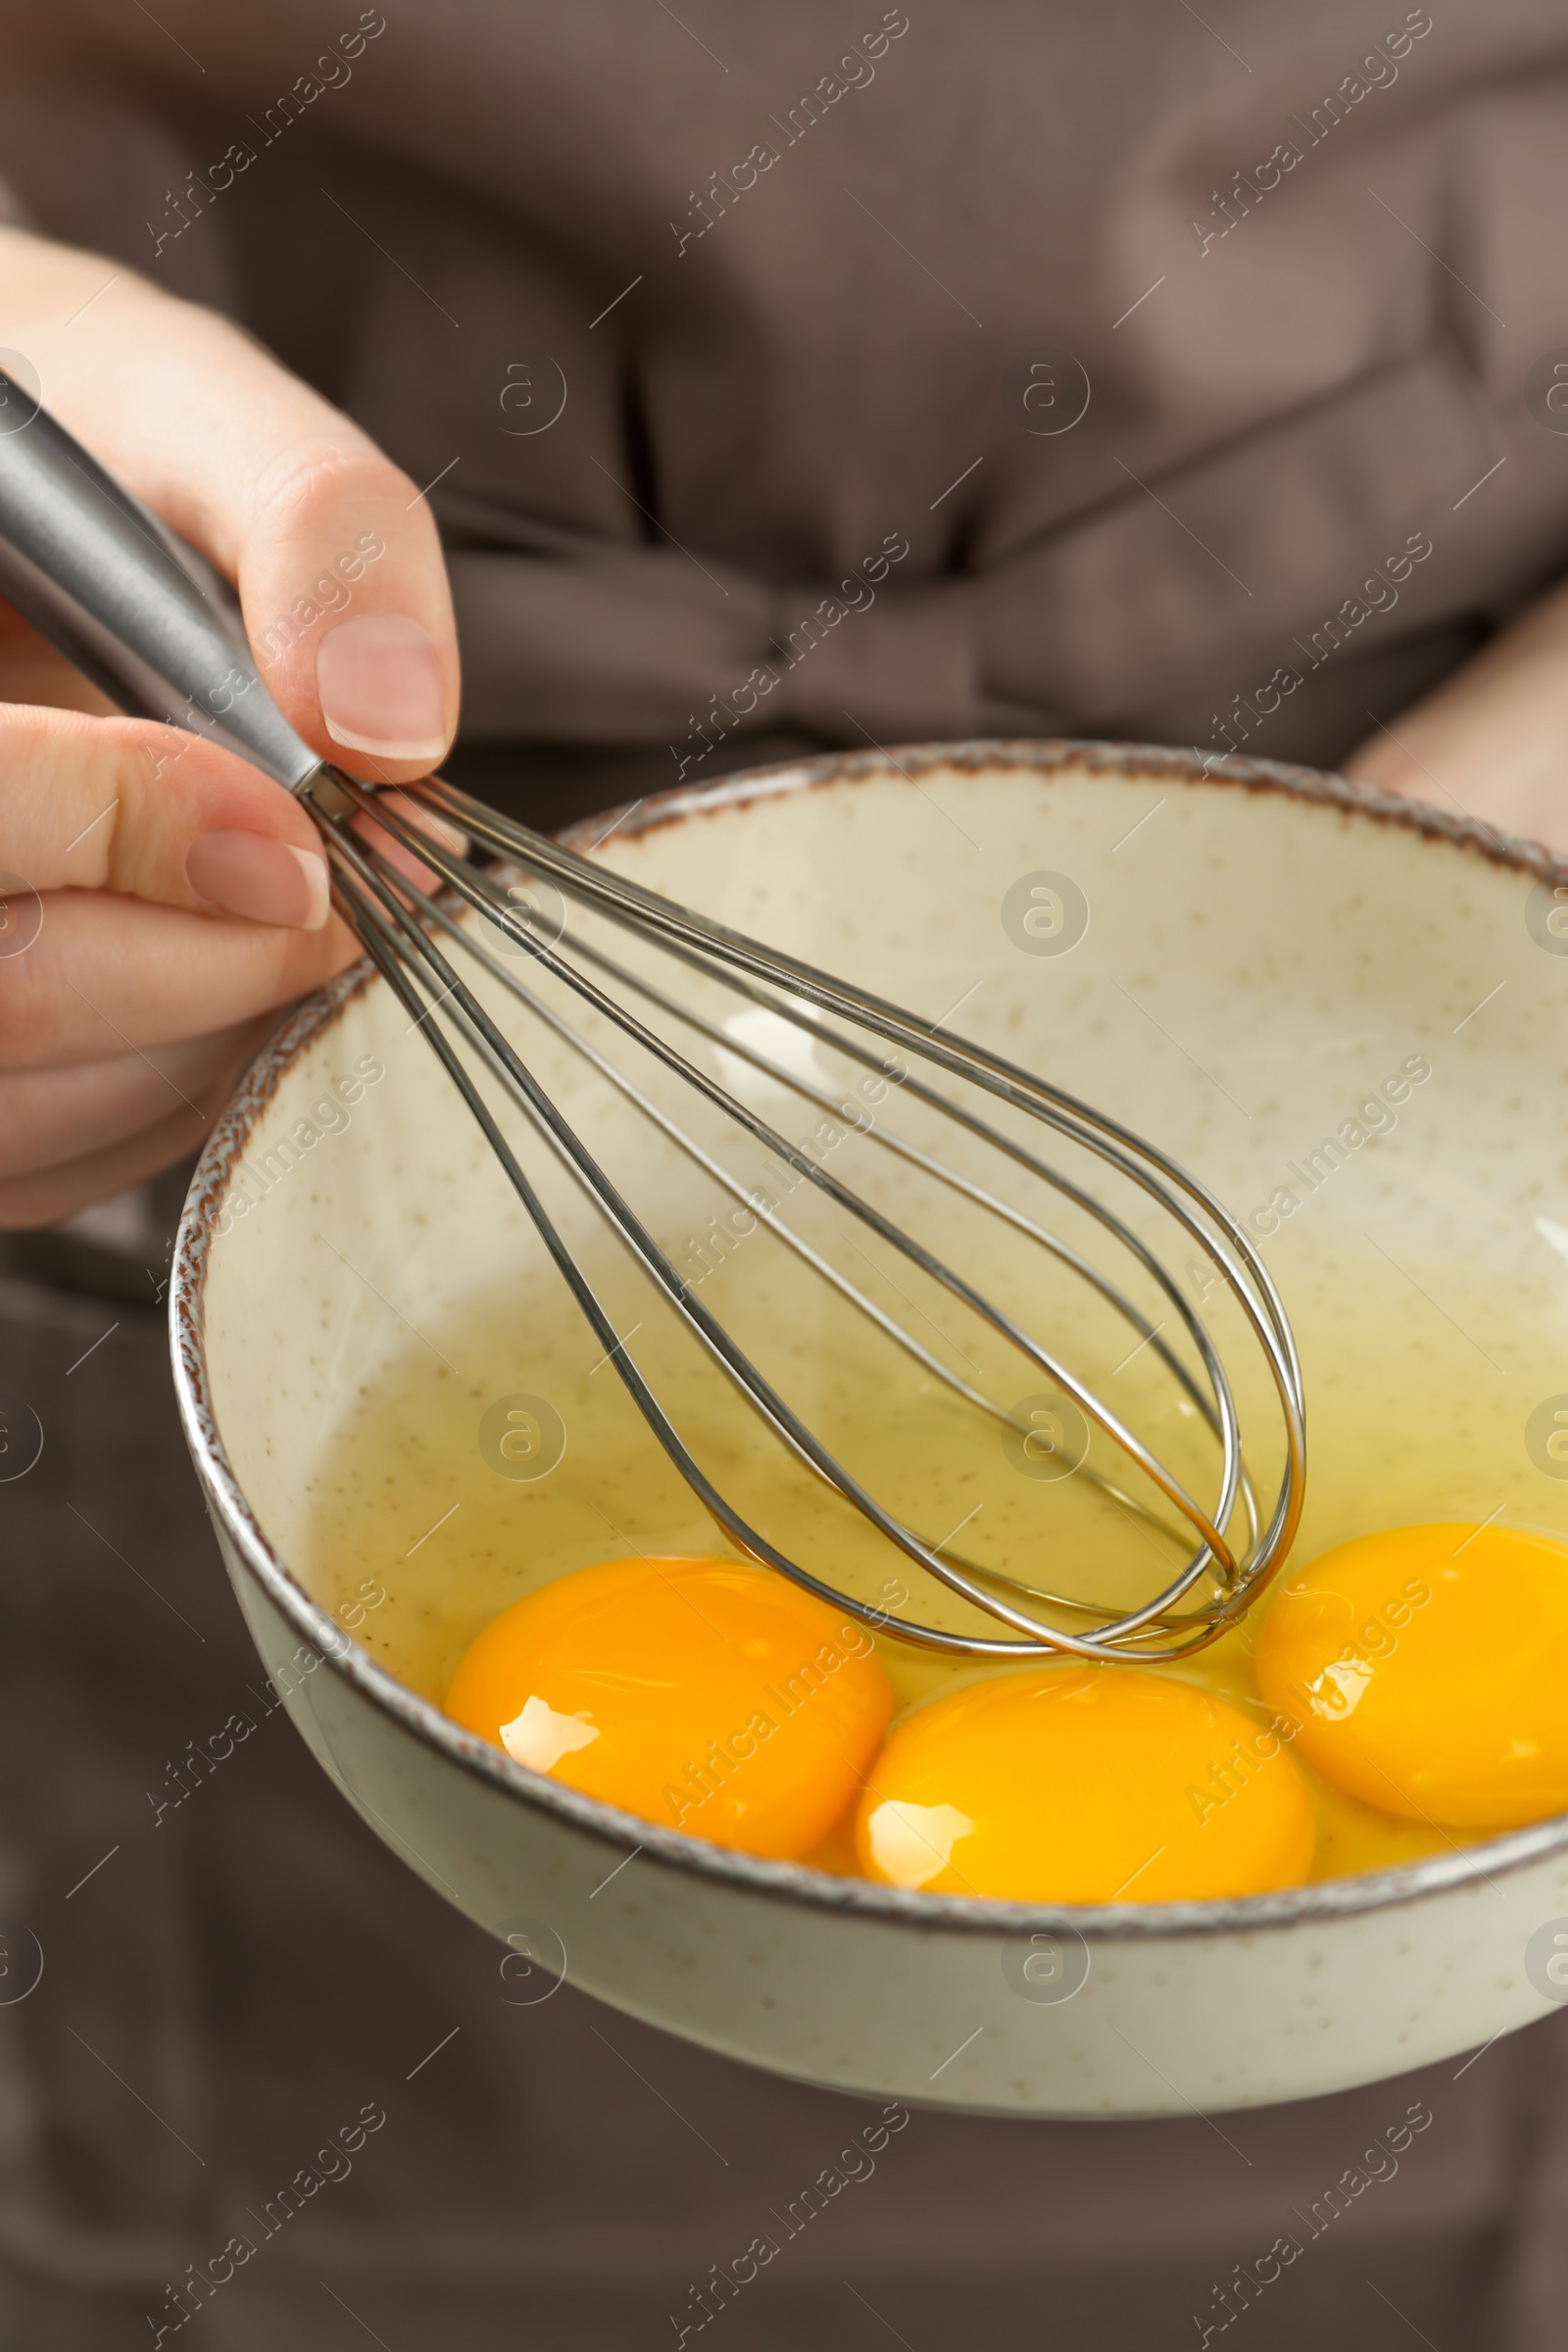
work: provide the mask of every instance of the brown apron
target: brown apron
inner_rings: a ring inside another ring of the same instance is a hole
[[[1567,348],[1561,14],[1523,0],[1435,10],[1018,6],[725,12],[707,0],[581,0],[568,12],[405,0],[392,10],[3,0],[0,165],[16,215],[228,311],[368,426],[430,494],[449,540],[465,653],[466,775],[544,820],[796,749],[980,731],[1111,733],[1331,761],[1446,670],[1560,567],[1568,531],[1568,443],[1551,397]],[[1242,2339],[1263,2352],[1405,2341],[1557,2352],[1568,2267],[1568,2019],[1372,2090],[1241,2117],[1074,2128],[913,2114],[864,2171],[846,2154],[876,2107],[755,2076],[563,1992],[537,2009],[509,2006],[488,1939],[436,1901],[343,1809],[279,1718],[174,1806],[180,1757],[241,1706],[255,1669],[182,1457],[153,1312],[10,1283],[0,1386],[40,1416],[43,1457],[0,1492],[0,2308],[28,2351],[180,2340],[233,2352],[631,2347],[708,2335],[741,2349],[1043,2341],[1069,2348]],[[704,2327],[703,2281],[762,2236],[780,2251]],[[232,2278],[209,2294],[179,2281],[234,2241]],[[823,2178],[837,2183],[808,2227],[779,2221]]]

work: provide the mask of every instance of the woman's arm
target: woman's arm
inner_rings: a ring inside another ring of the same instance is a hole
[[[1568,856],[1568,584],[1549,592],[1430,696],[1373,731],[1345,764],[1345,773],[1388,790],[1467,813],[1506,831],[1539,841]]]

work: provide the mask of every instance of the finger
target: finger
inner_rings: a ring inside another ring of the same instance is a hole
[[[170,298],[124,268],[104,284],[104,262],[16,230],[0,229],[10,337],[38,370],[46,406],[93,454],[235,581],[262,674],[292,723],[317,751],[374,780],[404,781],[428,771],[450,744],[457,717],[460,674],[451,604],[436,527],[420,490],[358,427],[218,315]]]
[[[164,1049],[155,1060],[135,1054],[67,1067],[12,1072],[0,1077],[0,1184],[39,1174],[121,1145],[148,1129],[182,1123],[183,1149],[194,1149],[231,1090],[233,1080],[270,1026],[267,1016],[238,1029]]]
[[[108,894],[68,891],[47,894],[27,911],[40,917],[36,932],[20,952],[0,957],[0,1070],[102,1060],[122,1052],[147,1052],[232,1026],[282,1005],[320,985],[358,954],[351,936],[336,919],[317,934],[216,919]]]
[[[317,824],[299,801],[248,763],[202,738],[149,722],[42,709],[0,710],[0,867],[40,892],[66,888],[110,890],[190,909],[212,909],[311,931],[323,927],[328,915],[327,868]],[[466,845],[463,834],[400,794],[389,800],[406,821],[460,852]],[[362,819],[357,829],[426,889],[434,878],[379,829]]]
[[[70,1163],[0,1182],[0,1229],[22,1230],[51,1224],[115,1195],[179,1161],[201,1142],[204,1129],[177,1114],[123,1141],[92,1152]]]
[[[112,891],[196,911],[215,909],[306,930],[321,930],[329,914],[326,864],[316,824],[296,798],[242,760],[203,739],[146,721],[36,709],[0,710],[0,865],[38,892],[72,889]]]
[[[112,714],[114,707],[95,685],[76,669],[6,602],[0,598],[0,703],[70,709],[100,714]]]

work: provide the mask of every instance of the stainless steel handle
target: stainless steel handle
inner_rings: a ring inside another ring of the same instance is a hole
[[[161,519],[118,483],[15,379],[0,368],[0,592],[122,710],[206,734],[298,793],[320,773],[323,763],[287,722],[257,674],[234,598],[215,573]]]

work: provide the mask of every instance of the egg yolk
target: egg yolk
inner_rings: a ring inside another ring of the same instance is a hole
[[[1568,1546],[1547,1537],[1461,1523],[1419,1526],[1363,1537],[1331,1549],[1286,1582],[1264,1620],[1255,1654],[1257,1682],[1267,1702],[1300,1725],[1297,1743],[1303,1756],[1340,1787],[1380,1811],[1462,1829],[1502,1829],[1568,1811]]]
[[[857,1852],[865,1877],[935,1892],[1078,1903],[1144,1902],[1240,1895],[1300,1883],[1311,1864],[1316,1826],[1309,1792],[1275,1733],[1202,1689],[1133,1668],[1052,1666],[979,1681],[914,1710],[895,1729],[871,1769],[856,1817]]]
[[[464,1656],[448,1691],[447,1712],[526,1766],[653,1822],[763,1857],[798,1858],[816,1845],[853,1800],[892,1712],[891,1688],[865,1630],[772,1571],[714,1558],[640,1558],[609,1562],[567,1574],[518,1601],[488,1625]]]

